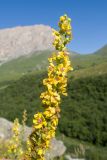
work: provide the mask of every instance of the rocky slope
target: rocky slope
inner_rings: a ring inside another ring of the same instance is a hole
[[[36,51],[40,51],[50,49],[52,49],[52,39],[53,39],[52,35],[52,31],[51,27],[43,25],[36,25],[32,26],[18,27],[7,29],[1,29],[0,32],[0,63],[3,63],[9,60],[25,55],[29,55]]]
[[[50,160],[56,157],[60,157],[61,156],[65,153],[66,149],[66,148],[63,143],[62,141],[58,140],[57,141],[54,137],[51,142],[51,146],[49,150],[47,151],[45,156],[46,158],[46,160]],[[5,141],[9,139],[10,137],[11,139],[12,133],[12,129],[13,123],[1,117],[0,118],[0,140],[3,140]],[[31,128],[26,126],[25,129],[25,134],[24,132],[25,141],[29,135],[30,134],[32,130]],[[2,149],[3,148],[0,148],[0,153]],[[20,124],[20,130],[22,126]],[[0,142],[1,144],[1,141]]]

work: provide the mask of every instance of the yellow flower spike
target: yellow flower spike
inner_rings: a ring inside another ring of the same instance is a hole
[[[48,77],[43,80],[43,85],[45,85],[46,90],[42,93],[41,93],[40,97],[42,101],[43,107],[45,107],[45,111],[40,113],[40,112],[34,115],[33,124],[33,131],[29,138],[28,149],[28,153],[27,151],[28,159],[26,160],[33,160],[31,159],[40,160],[45,160],[45,152],[48,147],[49,149],[49,145],[52,138],[55,137],[55,132],[58,125],[58,122],[60,110],[59,105],[61,102],[61,95],[63,95],[67,96],[67,73],[71,70],[73,70],[69,58],[69,53],[67,52],[66,45],[67,44],[71,41],[72,37],[72,29],[71,24],[70,25],[71,20],[66,14],[63,16],[61,16],[58,24],[59,26],[59,30],[57,31],[53,29],[52,31],[54,36],[53,45],[57,51],[53,53],[53,55],[49,58],[48,59],[49,63],[48,72]]]
[[[21,158],[23,154],[23,150],[20,137],[20,132],[21,134],[20,129],[19,120],[16,118],[14,121],[12,129],[13,134],[11,138],[7,147],[8,147],[8,150],[9,158],[11,158],[11,156],[15,159],[21,159]]]

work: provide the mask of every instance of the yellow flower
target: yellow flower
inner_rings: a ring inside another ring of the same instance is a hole
[[[52,28],[52,32],[54,36],[60,36],[60,33],[57,31],[53,29]]]
[[[51,122],[52,126],[51,126],[54,130],[58,124],[58,117],[57,116],[53,116],[51,120]]]
[[[48,90],[50,91],[43,92],[40,97],[42,99],[42,103],[45,105],[50,105],[48,106],[54,105],[58,105],[60,102],[60,96],[56,91]]]
[[[55,130],[51,129],[51,131],[50,129],[46,136],[46,138],[50,140],[51,139],[55,136]]]
[[[42,127],[47,125],[47,123],[42,113],[38,113],[34,115],[34,117],[33,121],[34,127],[35,129],[39,129],[42,128]]]
[[[48,107],[43,114],[44,114],[45,117],[48,118],[55,114],[55,110],[56,111],[54,107]]]
[[[60,20],[62,23],[65,19],[65,17],[63,16],[62,17],[61,15]]]
[[[46,140],[46,147],[48,148],[50,144],[50,140]]]
[[[42,155],[43,153],[43,149],[38,149],[37,151],[38,155]]]

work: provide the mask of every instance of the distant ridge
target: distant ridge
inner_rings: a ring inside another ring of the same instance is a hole
[[[94,53],[94,54],[98,54],[107,55],[107,44],[105,45]]]

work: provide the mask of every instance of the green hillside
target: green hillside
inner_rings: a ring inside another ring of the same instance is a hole
[[[102,63],[101,63],[97,65],[84,68],[85,69],[74,70],[71,74],[75,79],[80,78],[90,77],[93,76],[102,75],[107,73],[107,61]]]
[[[62,106],[61,104],[62,111],[61,116],[61,120],[59,124],[59,132],[60,132],[69,137],[71,137],[86,141],[88,141],[95,144],[107,145],[107,117],[107,97],[107,74],[104,74],[104,75],[81,78],[75,80],[74,81],[72,76],[69,77],[68,90],[68,97],[63,97]],[[15,117],[19,117],[21,120],[22,113],[24,109],[27,109],[28,113],[28,124],[30,125],[32,124],[32,120],[33,114],[37,111],[42,110],[41,103],[39,98],[40,94],[43,90],[42,79],[46,76],[45,72],[44,74],[40,74],[28,76],[25,76],[19,80],[15,82],[14,82],[8,87],[0,91],[0,116],[1,116],[13,121]]]
[[[35,72],[43,69],[47,62],[47,58],[49,57],[50,51],[43,51],[41,52],[37,52],[33,54],[29,57],[30,56],[24,56],[10,61],[0,66],[0,82],[12,80],[17,79],[24,75],[32,72],[35,71]]]
[[[0,82],[8,81],[13,80],[15,80],[23,76],[24,75],[31,73],[34,73],[43,70],[45,70],[47,65],[48,65],[48,60],[47,62],[48,57],[52,55],[51,51],[45,50],[47,51],[37,52],[28,57],[24,56],[14,60],[12,60],[6,63],[1,66],[0,67]],[[105,65],[105,64],[107,61],[107,46],[104,47],[96,52],[97,53],[86,55],[75,54],[75,52],[71,53],[70,55],[73,67],[74,67],[74,70],[87,69],[85,68],[93,67],[100,64]]]
[[[92,67],[99,64],[107,62],[107,45],[103,47],[99,50],[92,54],[88,54],[82,55],[78,54],[77,56],[73,57],[72,61],[75,68],[76,69],[83,69],[88,67]]]
[[[104,47],[100,49],[96,52],[93,54],[102,54],[103,56],[107,56],[107,45],[104,46]]]

